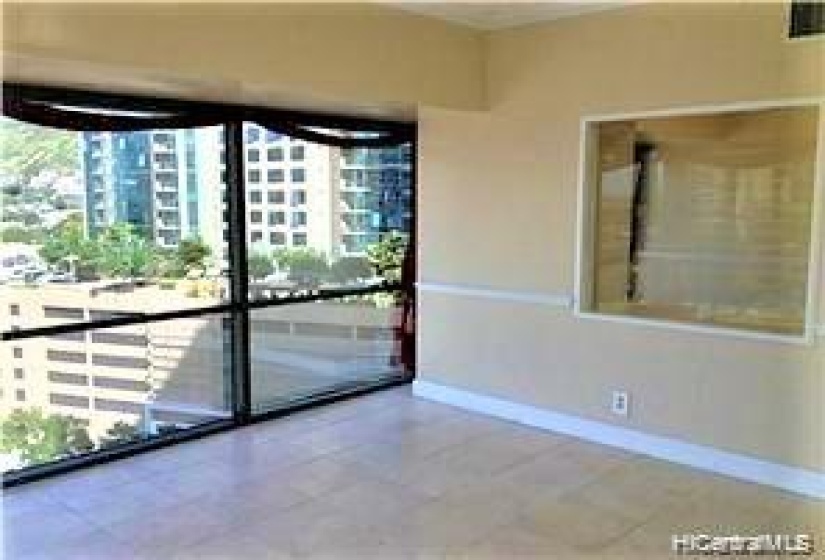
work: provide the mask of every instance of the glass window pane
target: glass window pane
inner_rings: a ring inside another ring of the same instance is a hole
[[[818,117],[817,107],[799,107],[728,113],[606,122],[592,125],[593,150],[588,154],[589,190],[595,212],[593,258],[594,275],[589,280],[589,309],[600,312],[787,334],[802,334],[805,324]]]
[[[262,295],[307,288],[328,288],[368,284],[382,279],[397,280],[412,220],[412,150],[409,144],[394,148],[372,148],[342,149],[301,141],[287,146],[290,160],[302,159],[301,167],[288,168],[289,183],[286,190],[268,190],[265,197],[261,196],[255,184],[248,181],[245,189],[254,197],[255,207],[247,209],[248,251],[251,298],[256,299]],[[284,181],[284,167],[267,169],[267,181],[271,183]],[[267,149],[277,161],[284,159],[281,146]],[[284,204],[295,209],[285,213]],[[267,232],[260,229],[262,222],[267,226]]]
[[[283,161],[284,157],[283,152],[283,148],[279,147],[274,148],[269,148],[267,151],[267,160],[270,162],[279,162]],[[278,141],[277,140],[272,141]]]
[[[308,303],[256,310],[251,313],[252,367],[252,390],[254,411],[260,412],[315,393],[398,376],[403,372],[397,364],[397,349],[395,344],[393,327],[397,315],[392,294],[378,294],[338,300]]]
[[[5,470],[49,462],[102,447],[178,430],[229,417],[229,324],[221,314],[175,320],[89,331],[82,341],[41,337],[15,342],[14,346],[23,348],[22,357],[15,358],[10,344],[0,348],[0,361],[24,372],[21,378],[3,375],[0,388],[0,423],[4,441]],[[68,429],[69,434],[46,442],[40,441],[35,434],[50,428]]]
[[[133,132],[73,132],[31,125],[8,118],[0,119],[0,331],[69,323],[93,319],[88,310],[98,308],[134,313],[153,312],[218,303],[227,289],[226,264],[222,257],[224,224],[222,199],[221,126],[185,130],[153,130]]]

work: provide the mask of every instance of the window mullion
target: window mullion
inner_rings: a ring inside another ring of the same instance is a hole
[[[232,305],[230,354],[232,358],[231,371],[231,398],[232,410],[237,421],[246,422],[251,418],[250,357],[251,356],[248,302],[249,289],[247,268],[246,214],[243,123],[239,121],[231,121],[226,126],[225,142],[226,158],[226,178],[229,242],[230,286],[230,293]]]

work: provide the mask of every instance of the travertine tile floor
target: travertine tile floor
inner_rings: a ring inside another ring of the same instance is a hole
[[[493,419],[413,398],[406,387],[363,397],[66,476],[3,492],[3,545],[6,558],[73,560],[181,559],[356,558],[562,558],[670,558],[670,534],[703,531],[717,534],[779,532],[816,534],[825,547],[825,503],[697,471]]]

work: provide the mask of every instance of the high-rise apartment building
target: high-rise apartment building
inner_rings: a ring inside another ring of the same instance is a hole
[[[310,248],[332,260],[345,256],[363,256],[368,246],[378,241],[381,233],[392,230],[409,231],[411,216],[411,153],[408,146],[383,149],[339,149],[292,138],[250,123],[244,125],[244,147],[247,244],[255,251],[269,252],[281,248]],[[84,174],[87,193],[86,222],[91,236],[113,223],[127,222],[162,247],[175,247],[184,238],[199,236],[212,250],[217,262],[227,262],[225,157],[223,133],[220,126],[189,130],[161,130],[121,133],[83,133],[82,142]]]
[[[152,237],[154,233],[151,228],[152,202],[150,155],[150,132],[116,133],[82,132],[81,149],[86,192],[86,222],[89,234],[93,236],[113,223],[122,222],[132,224],[143,236]]]
[[[86,189],[86,222],[89,234],[93,236],[114,223],[130,223],[139,232],[163,247],[175,247],[183,238],[201,235],[201,223],[207,223],[210,201],[217,200],[218,176],[211,177],[201,172],[210,166],[201,165],[200,160],[204,157],[209,164],[209,152],[206,148],[210,135],[217,134],[217,129],[198,129],[194,130],[160,130],[129,132],[103,132],[83,133],[81,142],[83,167]]]
[[[405,145],[397,148],[336,150],[336,157],[340,166],[340,206],[338,246],[341,256],[359,256],[364,254],[368,246],[378,241],[380,234],[389,231],[410,231],[412,223],[412,154],[409,146]]]
[[[337,208],[335,196],[338,177],[333,158],[333,151],[328,147],[303,141],[273,132],[253,124],[245,124],[244,132],[245,183],[248,243],[253,249],[270,250],[290,247],[295,248],[307,247],[333,258],[336,253],[334,227],[337,216]]]

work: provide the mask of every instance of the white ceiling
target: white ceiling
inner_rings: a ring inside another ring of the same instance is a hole
[[[493,30],[550,20],[620,7],[630,2],[609,1],[605,2],[585,1],[574,2],[566,1],[546,0],[542,2],[535,2],[496,0],[489,0],[485,2],[467,2],[446,0],[439,2],[423,0],[412,1],[388,0],[387,3],[405,10],[484,30]]]

